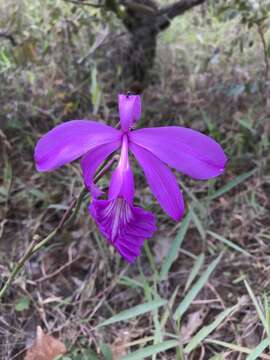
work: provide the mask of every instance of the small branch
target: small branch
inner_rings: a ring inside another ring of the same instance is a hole
[[[106,163],[104,165],[100,170],[96,176],[95,175],[94,183],[96,184],[108,171],[112,166],[118,159],[118,158],[119,157],[115,156]]]
[[[10,41],[11,43],[14,47],[17,46],[17,42],[12,34],[9,34],[4,32],[0,32],[0,38],[4,38]]]
[[[181,0],[171,5],[169,5],[160,9],[157,15],[157,26],[160,31],[161,31],[167,28],[170,24],[173,19],[178,16],[181,15],[188,10],[189,10],[194,7],[202,4],[206,2],[206,0]]]
[[[13,270],[10,276],[2,288],[0,292],[0,300],[5,293],[8,289],[24,264],[28,259],[31,255],[33,251],[37,241],[37,238],[34,238],[34,239],[27,250],[24,255],[19,261]]]
[[[23,256],[18,262],[13,269],[8,279],[0,291],[0,302],[3,297],[20,271],[23,267],[25,263],[31,256],[37,252],[49,242],[63,227],[69,225],[75,219],[80,208],[83,200],[85,196],[88,192],[88,189],[84,187],[77,198],[73,200],[69,207],[64,214],[61,219],[57,226],[44,238],[38,242],[38,235],[35,235],[33,240],[29,247]],[[117,160],[114,156],[111,160],[104,164],[94,179],[94,183],[97,183],[108,171]]]
[[[79,1],[81,0],[63,0],[68,3],[72,3],[76,5],[80,5],[89,6],[97,8],[105,7],[103,6],[105,5],[93,3],[87,2],[83,0]]]
[[[56,276],[60,273],[66,268],[73,264],[82,258],[81,256],[75,257],[77,258],[71,260],[63,265],[59,268],[49,274],[42,277],[36,280],[35,281],[39,283],[45,281],[46,281]]]
[[[182,14],[188,10],[203,3],[207,1],[205,0],[180,0],[180,1],[162,8],[159,11],[159,15],[165,15],[170,19],[172,19],[177,16]]]
[[[126,10],[131,11],[132,11],[136,14],[140,14],[143,16],[154,16],[158,10],[158,7],[154,1],[145,1],[145,4],[136,2],[138,1],[130,0],[131,1],[125,0],[123,0],[119,2],[121,3],[124,7],[125,5]]]
[[[67,226],[72,223],[75,219],[78,213],[82,202],[85,196],[88,192],[88,190],[85,186],[80,193],[77,199],[74,199],[71,204],[73,210],[74,207],[74,211],[66,216],[64,215],[61,220],[60,223],[62,223],[62,226],[60,226],[60,228],[63,227],[64,225]],[[64,218],[65,216],[65,220]]]
[[[263,47],[264,54],[265,70],[266,76],[266,80],[268,80],[269,73],[270,67],[268,55],[267,49],[267,45],[264,33],[263,27],[259,24],[257,24],[257,27],[258,33],[260,37]]]

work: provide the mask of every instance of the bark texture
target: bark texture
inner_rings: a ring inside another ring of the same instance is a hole
[[[130,44],[126,55],[123,74],[126,79],[130,79],[136,83],[141,83],[142,87],[146,86],[149,79],[149,75],[153,67],[156,53],[157,35],[162,31],[169,27],[172,20],[176,17],[182,14],[188,10],[198,5],[203,4],[207,0],[181,0],[159,9],[156,2],[152,0],[121,0],[119,3],[125,10],[121,13],[116,5],[116,3],[110,0],[110,9],[116,13],[123,23],[129,32],[130,36]]]
[[[74,3],[97,7],[102,7],[107,10],[115,13],[122,22],[128,31],[130,36],[130,41],[128,49],[125,56],[123,67],[123,76],[126,83],[130,80],[144,88],[147,84],[151,70],[153,67],[156,53],[157,35],[168,27],[173,19],[190,9],[206,2],[208,0],[180,0],[166,6],[159,8],[155,0],[100,0],[94,4],[81,0],[64,0]]]

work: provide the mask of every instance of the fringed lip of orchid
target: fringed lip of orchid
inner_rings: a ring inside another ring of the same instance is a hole
[[[144,172],[148,184],[153,194],[165,212],[176,221],[180,220],[184,213],[184,200],[175,176],[169,166],[195,179],[204,180],[213,178],[222,174],[226,166],[227,158],[221,146],[212,138],[192,129],[176,126],[170,126],[133,130],[135,124],[141,116],[141,100],[139,95],[120,94],[118,97],[119,113],[121,127],[119,130],[107,125],[91,120],[72,120],[59,125],[50,131],[38,141],[35,150],[35,159],[37,170],[42,172],[51,171],[80,157],[83,176],[85,184],[93,198],[89,211],[90,215],[94,218],[101,232],[127,262],[133,262],[140,253],[144,240],[151,237],[156,229],[154,214],[134,205],[134,183],[133,174],[129,161],[129,151],[133,154]],[[93,181],[96,172],[100,165],[113,153],[121,148],[120,158],[116,168],[112,173],[107,200],[99,199],[102,193]]]

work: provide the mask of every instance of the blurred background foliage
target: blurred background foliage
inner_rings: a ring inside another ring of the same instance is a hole
[[[24,253],[35,235],[44,236],[55,227],[82,185],[79,163],[48,174],[37,174],[33,162],[33,149],[38,138],[55,125],[66,120],[82,118],[96,119],[114,125],[118,122],[117,95],[121,90],[143,93],[143,115],[138,126],[178,125],[191,127],[212,136],[221,143],[230,159],[225,175],[207,182],[196,182],[177,174],[186,199],[188,214],[180,225],[169,220],[154,201],[140,171],[133,165],[136,177],[136,202],[157,214],[159,229],[136,266],[127,267],[100,236],[86,210],[89,199],[85,200],[76,222],[54,238],[50,245],[30,260],[0,306],[0,354],[4,360],[23,358],[25,349],[34,340],[36,325],[41,324],[47,332],[55,332],[67,345],[69,352],[65,359],[119,359],[128,355],[129,350],[146,349],[149,359],[248,359],[258,358],[251,351],[264,352],[263,359],[269,359],[269,311],[270,167],[269,163],[270,97],[269,61],[270,57],[270,4],[268,0],[183,0],[179,1],[85,0],[0,0],[0,206],[0,286],[7,279],[13,266]],[[108,318],[108,327],[96,327]],[[177,348],[171,339],[184,341]],[[126,308],[129,312],[117,318],[117,314]],[[143,359],[140,353],[129,359]],[[102,179],[104,187],[108,179]]]
[[[1,1],[0,28],[0,51],[1,99],[8,97],[14,100],[1,104],[4,118],[10,116],[16,122],[18,108],[26,107],[37,113],[44,111],[52,118],[61,120],[65,116],[71,116],[79,111],[83,114],[92,107],[96,114],[102,98],[102,86],[105,93],[132,90],[141,92],[152,82],[163,78],[157,65],[165,54],[159,50],[155,68],[154,63],[156,51],[156,36],[160,34],[163,41],[158,41],[164,46],[177,41],[177,47],[183,47],[183,57],[190,55],[185,43],[194,37],[194,45],[191,62],[191,66],[205,68],[221,61],[229,63],[233,51],[245,60],[252,51],[257,53],[256,63],[264,58],[265,74],[269,76],[270,45],[267,36],[270,8],[268,0],[252,1],[233,0],[219,1],[190,1],[191,4],[203,3],[191,20],[196,27],[196,32],[191,28],[188,15],[183,19],[175,12],[167,23],[153,31],[153,15],[157,18],[166,11],[166,20],[169,15],[169,10],[179,3],[190,3],[186,0],[170,4],[165,1],[158,3],[148,0],[136,2],[130,1],[98,1],[91,3],[84,1],[66,1],[62,0],[41,2],[37,0]],[[139,41],[147,37],[147,28],[156,33],[147,43],[138,45],[134,39],[139,32]],[[219,35],[227,31],[231,41],[221,41]],[[199,51],[204,52],[199,62],[195,65],[192,60],[199,55]],[[231,90],[236,93],[246,90],[241,85]],[[189,5],[179,10],[180,14],[193,6]],[[199,48],[198,45],[207,45],[208,49]],[[133,31],[133,21],[137,29]],[[138,69],[138,61],[143,69]],[[260,70],[256,65],[253,70]],[[140,28],[144,33],[140,36]],[[146,58],[151,58],[147,64]],[[167,31],[170,24],[172,29]]]

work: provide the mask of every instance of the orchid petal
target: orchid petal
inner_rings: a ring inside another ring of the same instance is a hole
[[[197,131],[182,127],[170,126],[171,127],[148,128],[141,129],[134,131],[129,134],[130,141],[148,150],[164,162],[178,170],[196,179],[209,179],[220,175],[224,170],[227,159],[221,146],[213,139]]]
[[[107,157],[113,152],[119,148],[121,144],[120,140],[113,142],[102,145],[99,146],[90,151],[82,158],[81,163],[83,174],[84,181],[86,186],[90,191],[95,198],[99,197],[102,193],[98,188],[93,182],[94,176],[98,168]]]
[[[184,210],[184,203],[182,194],[177,184],[176,178],[170,169],[164,164],[154,155],[149,151],[144,148],[132,143],[128,146],[138,161],[144,172],[148,183],[153,193],[157,199],[163,209],[175,220],[179,220],[183,216]]]
[[[140,96],[138,95],[126,95],[120,94],[122,95],[118,95],[118,102],[121,127],[123,131],[128,131],[131,126],[140,118],[141,114],[141,103]]]
[[[127,135],[123,135],[121,152],[120,159],[118,165],[112,175],[110,183],[109,192],[109,200],[113,199],[119,196],[121,196],[130,203],[134,202],[133,201],[134,195],[134,180],[132,171],[130,167],[128,156],[128,142]]]
[[[72,120],[74,121],[69,121],[57,126],[41,138],[38,142],[35,149],[35,160],[38,171],[50,171],[55,169],[80,157],[92,149],[100,145],[120,140],[121,136],[121,132],[109,126],[89,120]]]
[[[139,207],[135,207],[122,198],[118,198],[111,200],[93,200],[89,208],[89,212],[95,220],[101,232],[116,249],[127,262],[134,262],[137,256],[139,256],[145,239],[151,237],[156,229],[155,219],[152,213],[146,211]]]

